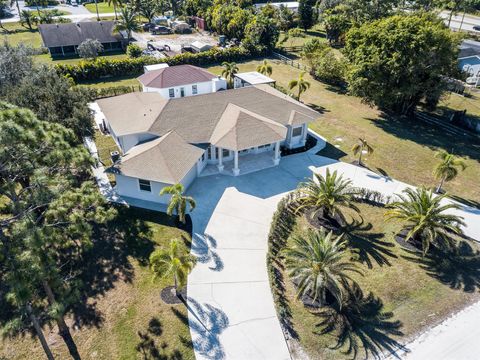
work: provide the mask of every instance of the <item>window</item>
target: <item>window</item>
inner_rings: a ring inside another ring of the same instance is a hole
[[[192,94],[194,95],[198,94],[198,92],[197,85],[192,85]]]
[[[225,157],[229,157],[230,155],[230,151],[227,149],[222,149],[222,156]]]
[[[150,181],[141,179],[139,179],[139,187],[141,191],[151,192],[151,186]]]
[[[170,88],[169,91],[169,96],[170,98],[174,98],[175,97],[174,88]]]
[[[185,97],[185,88],[181,87],[183,88],[180,88],[180,93],[181,97]]]
[[[261,149],[268,148],[272,145],[270,144],[266,144],[264,145],[258,146],[258,149]]]
[[[294,137],[301,136],[302,134],[302,127],[295,127],[297,128],[293,128],[292,133],[292,137]]]

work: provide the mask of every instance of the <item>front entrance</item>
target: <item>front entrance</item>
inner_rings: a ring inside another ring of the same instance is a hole
[[[185,88],[181,87],[183,88],[180,88],[180,95],[181,97],[185,97]]]

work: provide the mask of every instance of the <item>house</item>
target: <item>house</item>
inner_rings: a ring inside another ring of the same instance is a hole
[[[264,84],[270,84],[274,85],[276,81],[258,72],[246,72],[244,73],[238,73],[234,75],[234,88],[238,88],[248,86]]]
[[[277,8],[285,7],[291,11],[296,13],[297,11],[298,13],[299,2],[293,1],[291,2],[287,2],[259,3],[255,4],[255,6],[258,10],[259,9],[267,5],[271,5]]]
[[[211,49],[212,49],[213,46],[203,42],[199,41],[194,41],[190,46],[194,53],[198,53],[207,51]]]
[[[146,65],[144,67],[144,73],[165,68],[170,66],[166,63],[158,63],[160,64]]]
[[[113,51],[117,51],[122,49],[123,37],[119,34],[114,32],[115,23],[112,21],[98,21],[93,22],[64,23],[58,24],[40,24],[38,27],[44,46],[48,48],[52,57],[70,56],[77,54],[77,48],[83,42],[88,39],[94,39],[99,41],[106,52]]]
[[[165,67],[146,72],[138,78],[143,87],[143,92],[157,92],[165,99],[191,96],[211,93],[226,89],[227,85],[226,80],[219,77],[201,68],[190,65],[177,65],[179,66]]]
[[[158,196],[161,188],[180,182],[187,188],[198,176],[221,174],[234,176],[278,165],[280,161],[280,147],[293,148],[303,146],[306,141],[308,123],[318,119],[320,114],[301,103],[287,96],[267,84],[247,87],[182,98],[166,99],[156,92],[147,92],[134,93],[98,100],[98,106],[110,133],[123,154],[108,171],[116,175],[116,191],[122,196],[163,203],[170,198]]]

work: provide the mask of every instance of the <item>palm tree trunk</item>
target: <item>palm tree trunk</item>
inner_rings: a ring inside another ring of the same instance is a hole
[[[452,9],[449,15],[448,26],[450,28],[451,21],[453,14],[454,9]]]
[[[116,7],[116,3],[114,1],[113,3],[115,16],[115,20],[119,20],[118,19]]]
[[[73,359],[77,360],[81,360],[81,358],[75,343],[69,329],[64,320],[63,315],[60,315],[56,320],[60,335],[63,339],[67,346],[70,354]],[[42,283],[44,289],[47,295],[48,301],[51,306],[56,303],[55,297],[51,288],[49,284],[46,280],[43,280]]]
[[[445,175],[444,178],[443,176],[436,190],[437,193],[440,193],[441,190],[445,181],[445,177],[446,179]]]
[[[95,0],[95,4],[97,17],[97,21],[100,21],[100,19],[98,7],[98,0]]]
[[[466,12],[465,9],[462,16],[462,18],[461,23],[459,27],[459,32],[462,28]]]
[[[48,360],[54,360],[53,354],[52,353],[44,336],[42,329],[39,324],[37,317],[34,314],[32,309],[31,304],[27,304],[26,309],[27,307],[27,312],[34,327],[38,338],[46,355]]]
[[[18,0],[15,0],[16,5],[18,13],[19,18],[20,16],[20,11],[21,13],[19,5]]]
[[[174,282],[175,292],[177,297],[179,296],[178,285],[177,276],[178,275],[174,274]]]
[[[362,147],[359,152],[359,160],[358,160],[360,167],[362,164],[362,158],[363,152]]]

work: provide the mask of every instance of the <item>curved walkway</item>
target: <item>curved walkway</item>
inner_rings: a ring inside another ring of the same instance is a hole
[[[307,153],[283,157],[280,166],[237,177],[214,175],[197,179],[188,191],[197,201],[198,206],[193,215],[193,227],[192,252],[200,260],[188,278],[188,317],[196,359],[289,359],[290,355],[277,318],[269,284],[266,264],[267,238],[272,216],[280,199],[288,192],[296,188],[299,182],[312,176],[312,171],[325,172],[327,167],[351,178],[355,185],[379,191],[386,195],[392,195],[401,191],[409,185],[355,166]],[[470,237],[480,239],[480,210],[464,206],[458,212],[468,225],[465,231]]]

